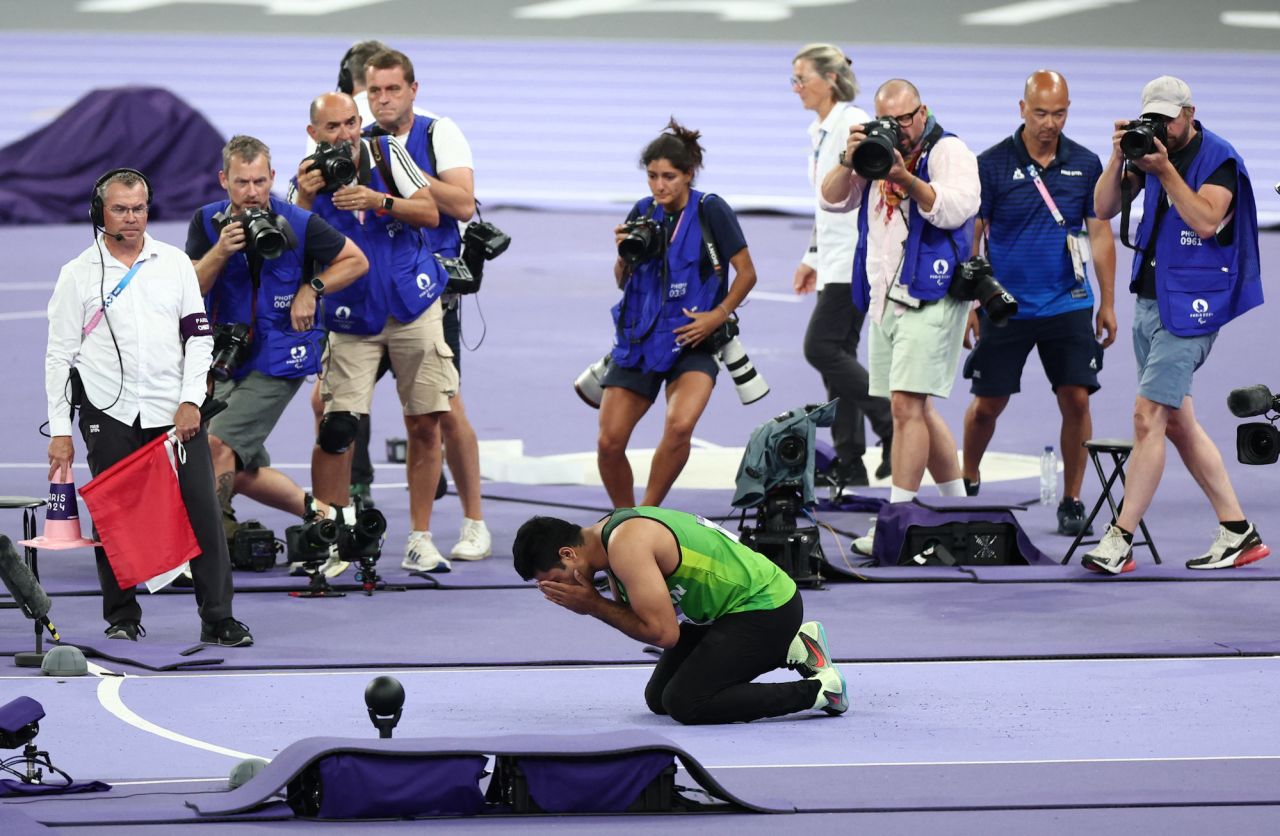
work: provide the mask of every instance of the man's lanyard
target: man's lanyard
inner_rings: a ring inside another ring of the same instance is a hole
[[[100,308],[96,311],[82,330],[82,337],[87,337],[96,327],[105,315],[106,311],[117,297],[124,291],[142,265],[145,259],[139,258],[105,299]]]
[[[1054,219],[1055,223],[1060,227],[1065,227],[1065,219],[1057,207],[1045,184],[1040,176],[1040,171],[1033,162],[1027,165],[1026,169],[1046,205]]]

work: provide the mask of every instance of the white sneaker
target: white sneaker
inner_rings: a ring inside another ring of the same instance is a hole
[[[460,533],[460,539],[453,547],[450,553],[451,558],[467,561],[479,560],[492,555],[492,545],[491,536],[484,521],[464,518]]]
[[[1262,541],[1254,526],[1250,525],[1244,534],[1234,534],[1223,526],[1219,525],[1215,540],[1207,553],[1186,562],[1187,569],[1206,569],[1233,568],[1249,564],[1266,557],[1270,554],[1270,549]]]
[[[343,573],[349,566],[349,562],[340,559],[336,544],[330,547],[329,557],[326,560],[319,568],[321,573],[327,578],[332,579],[337,577]]]
[[[1104,572],[1115,575],[1134,571],[1136,563],[1132,555],[1132,544],[1127,541],[1119,528],[1109,524],[1099,544],[1082,558],[1082,565],[1091,571]]]
[[[852,545],[853,549],[858,553],[865,556],[870,556],[874,545],[875,525],[875,521],[873,521],[866,534],[862,537],[857,538],[853,540]]]
[[[451,571],[451,564],[439,551],[432,541],[432,537],[430,532],[413,531],[409,536],[406,547],[406,555],[401,565],[405,569],[411,572],[420,572],[443,573]]]

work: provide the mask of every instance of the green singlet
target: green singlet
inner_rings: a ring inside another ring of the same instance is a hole
[[[730,613],[776,609],[787,602],[797,593],[795,582],[764,556],[741,544],[734,535],[704,517],[657,507],[639,507],[614,511],[600,534],[607,553],[609,538],[620,523],[637,517],[655,520],[669,529],[675,537],[680,553],[680,561],[675,571],[665,578],[673,605],[690,621],[704,625]],[[621,600],[627,601],[625,588],[610,571]]]

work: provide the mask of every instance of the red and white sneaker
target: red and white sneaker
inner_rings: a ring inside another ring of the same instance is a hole
[[[1212,569],[1240,567],[1267,557],[1270,553],[1269,547],[1262,542],[1256,529],[1251,523],[1244,534],[1235,534],[1220,525],[1214,542],[1207,553],[1186,562],[1187,569]]]
[[[1082,558],[1082,566],[1092,571],[1109,573],[1113,575],[1135,571],[1136,563],[1132,555],[1132,544],[1127,541],[1119,528],[1113,525],[1108,527],[1098,545]]]

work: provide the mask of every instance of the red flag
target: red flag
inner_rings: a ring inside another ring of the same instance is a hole
[[[89,510],[110,564],[121,589],[128,589],[146,580],[169,571],[198,556],[200,552],[181,494],[176,472],[165,447],[167,436],[160,436],[100,474],[79,490]]]

